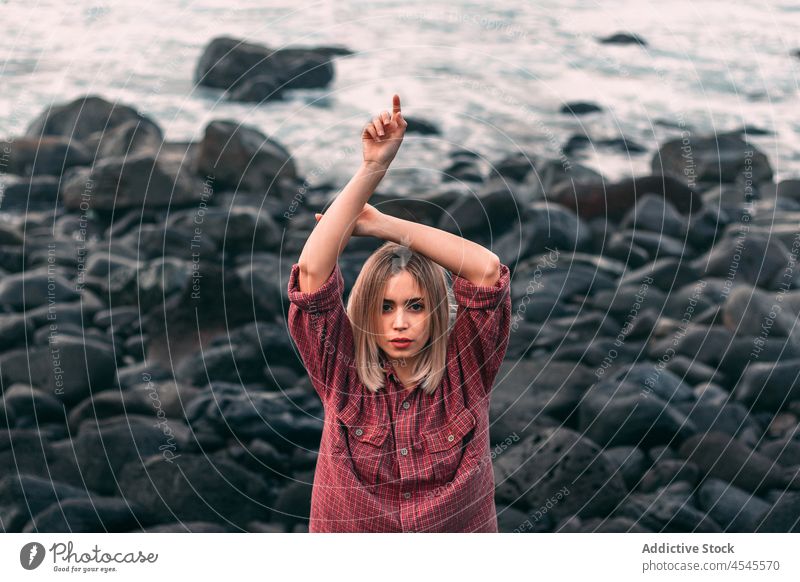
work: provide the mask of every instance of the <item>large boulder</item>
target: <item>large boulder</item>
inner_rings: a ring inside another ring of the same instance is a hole
[[[29,126],[26,131],[26,135],[37,138],[46,135],[64,136],[71,139],[84,140],[94,133],[108,131],[128,121],[154,126],[156,131],[160,131],[154,121],[139,113],[133,108],[123,104],[110,102],[96,95],[88,95],[64,104],[50,107],[36,118]]]
[[[89,208],[99,211],[120,211],[130,209],[154,208],[189,205],[200,201],[205,195],[204,186],[181,160],[167,154],[159,155],[149,151],[140,151],[129,156],[107,158],[99,161],[91,168],[81,169],[65,180],[63,187],[64,206],[72,210],[85,210]]]
[[[35,137],[22,137],[14,139],[0,140],[0,149],[3,153],[5,170],[12,174],[27,176],[40,176],[45,175],[60,176],[63,171],[74,166],[89,165],[92,160],[92,153],[77,140],[59,136],[42,136],[41,138]]]
[[[200,58],[195,70],[195,82],[200,85],[217,88],[233,90],[230,97],[243,97],[247,100],[260,100],[277,97],[282,89],[297,88],[315,88],[327,86],[333,80],[334,70],[331,60],[334,55],[350,54],[349,50],[339,47],[293,48],[272,49],[260,44],[248,42],[230,37],[218,37],[209,42]],[[261,93],[261,99],[255,92],[257,88]]]
[[[707,136],[689,134],[664,143],[652,159],[651,166],[655,174],[670,174],[690,185],[700,181],[732,183],[736,181],[749,179],[754,183],[771,180],[773,173],[768,158],[764,153],[737,134],[722,134]]]
[[[262,194],[271,188],[275,181],[281,179],[295,179],[297,175],[295,164],[291,154],[279,143],[252,127],[244,126],[233,120],[216,120],[208,124],[202,141],[200,145],[196,162],[196,170],[198,174],[209,177],[217,187]]]

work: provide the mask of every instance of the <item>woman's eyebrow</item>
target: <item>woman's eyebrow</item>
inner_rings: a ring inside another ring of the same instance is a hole
[[[424,298],[420,297],[414,297],[407,300],[406,303],[419,302],[424,301]],[[383,302],[394,304],[395,302],[396,301],[386,298],[384,298]]]

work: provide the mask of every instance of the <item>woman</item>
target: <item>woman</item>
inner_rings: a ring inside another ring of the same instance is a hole
[[[309,532],[497,532],[489,438],[489,393],[508,344],[511,309],[508,267],[493,253],[479,245],[438,229],[385,215],[367,203],[399,149],[407,124],[402,115],[399,96],[394,94],[392,113],[384,110],[362,129],[363,163],[317,223],[292,269],[288,285],[290,334],[297,345],[314,387],[324,404],[325,421],[313,486]],[[378,237],[387,241],[364,264],[344,308],[344,282],[337,261],[351,235]],[[452,293],[447,286],[445,269],[453,274]],[[454,321],[451,316],[451,292],[457,309]]]

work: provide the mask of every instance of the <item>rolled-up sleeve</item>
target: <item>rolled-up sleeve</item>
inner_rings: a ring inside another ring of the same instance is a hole
[[[454,355],[461,360],[461,369],[468,379],[473,375],[479,375],[484,396],[490,392],[500,366],[505,356],[509,339],[511,316],[510,273],[508,266],[501,263],[499,280],[492,286],[477,286],[467,279],[453,274],[453,294],[458,305],[456,318],[449,340],[454,346]]]
[[[300,266],[296,262],[292,267],[288,284],[288,297],[290,302],[288,314],[289,333],[297,346],[313,385],[323,402],[327,403],[335,390],[347,390],[347,383],[354,364],[354,347],[351,324],[343,303],[344,282],[338,263],[334,267],[329,277],[323,285],[313,292],[302,292],[299,287]]]

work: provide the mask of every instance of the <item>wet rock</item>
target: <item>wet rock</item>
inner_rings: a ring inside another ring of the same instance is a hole
[[[89,168],[82,169],[65,179],[62,190],[64,205],[71,210],[78,210],[87,206],[95,210],[105,212],[138,208],[151,208],[189,205],[200,201],[203,194],[203,186],[199,179],[192,175],[180,158],[144,150],[127,156],[102,159]]]
[[[615,183],[582,183],[563,182],[546,191],[546,198],[573,210],[582,218],[607,217],[613,221],[618,221],[632,208],[638,196],[649,194],[655,194],[667,199],[680,213],[687,214],[700,210],[702,206],[702,198],[672,176],[653,175],[626,179]]]
[[[119,484],[124,499],[139,504],[165,521],[203,521],[217,523],[230,523],[241,526],[254,519],[269,521],[273,500],[266,483],[258,476],[228,461],[218,460],[212,462],[206,456],[184,454],[170,462],[159,455],[148,458],[141,463],[131,463],[125,466],[120,476]]]
[[[110,102],[96,95],[87,95],[64,104],[50,107],[36,118],[28,127],[25,135],[37,138],[44,135],[64,136],[73,140],[83,140],[98,132],[106,132],[129,121],[133,121],[143,125],[154,126],[156,130],[160,131],[153,121],[137,112],[134,108],[119,102]]]
[[[578,116],[590,113],[600,112],[604,111],[600,106],[594,103],[580,101],[576,102],[565,103],[560,109],[560,113],[570,114]]]
[[[787,408],[791,402],[800,400],[800,380],[797,373],[800,360],[794,359],[774,363],[770,362],[752,363],[747,368],[736,387],[734,393],[736,400],[755,410],[762,410],[774,412]]]
[[[294,160],[290,154],[281,144],[265,135],[256,129],[231,120],[216,120],[207,125],[198,152],[196,172],[201,175],[211,177],[211,182],[215,189],[232,189],[260,194],[267,192],[274,181],[282,179],[294,180],[297,176]]]
[[[92,155],[89,150],[78,141],[60,136],[45,136],[40,138],[36,137],[22,137],[9,140],[0,140],[0,151],[4,152],[3,158],[6,172],[22,176],[60,176],[63,171],[74,166],[82,166],[90,164],[92,160]]]
[[[800,482],[793,482],[791,473],[776,465],[769,459],[728,435],[718,432],[711,432],[696,435],[683,443],[679,451],[682,457],[695,463],[707,476],[717,478],[750,492],[758,493],[773,488],[800,488]]]
[[[124,499],[94,497],[90,498],[70,498],[53,504],[39,513],[23,528],[23,532],[49,533],[126,532],[141,524],[154,523],[154,517],[146,512],[139,506]]]
[[[712,517],[724,531],[729,532],[751,533],[756,531],[759,524],[764,516],[770,508],[770,504],[763,500],[749,493],[718,479],[708,479],[700,486],[696,495],[698,505]]]
[[[752,179],[755,183],[772,180],[772,169],[768,159],[764,153],[735,134],[720,134],[705,136],[689,134],[687,138],[677,138],[664,143],[653,157],[651,165],[655,174],[670,174],[690,184],[700,181],[732,183],[742,176],[745,171],[752,172]]]
[[[597,39],[603,44],[622,45],[627,45],[636,44],[642,46],[647,46],[647,42],[640,36],[635,34],[618,32],[608,36]]]
[[[565,428],[542,429],[544,430],[525,439],[506,451],[495,461],[496,481],[506,485],[505,492],[499,492],[498,501],[524,509],[538,509],[561,490],[563,496],[556,502],[552,501],[548,512],[555,519],[574,514],[584,517],[605,516],[626,496],[626,487],[620,474],[615,472],[595,443],[575,432]]]

